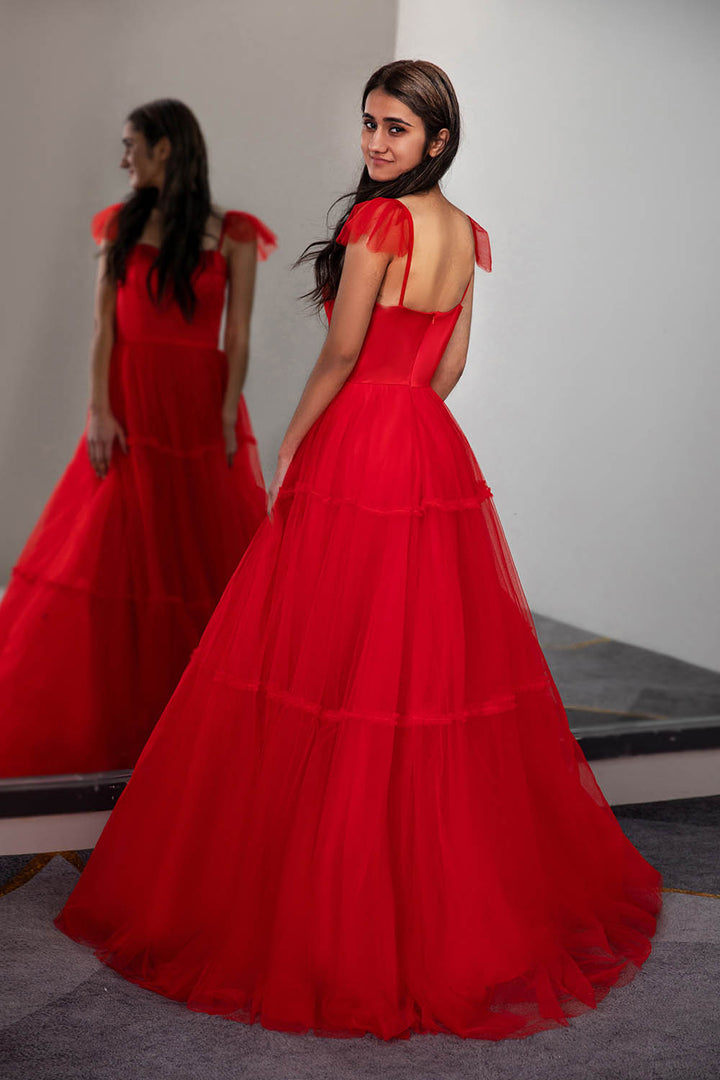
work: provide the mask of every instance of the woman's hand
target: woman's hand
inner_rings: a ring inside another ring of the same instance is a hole
[[[232,467],[235,455],[237,452],[237,437],[236,433],[237,415],[237,409],[234,415],[229,415],[224,412],[222,417],[223,437],[224,438],[228,467]]]
[[[292,460],[292,455],[281,454],[278,459],[277,467],[269,488],[267,510],[269,517],[272,517],[272,511],[280,489]]]
[[[128,452],[125,433],[121,425],[110,411],[99,411],[91,410],[89,416],[86,435],[88,451],[90,462],[97,476],[101,479],[106,476],[110,466],[114,441],[117,439],[124,454]]]

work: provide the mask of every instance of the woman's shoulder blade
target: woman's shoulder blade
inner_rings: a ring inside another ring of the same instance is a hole
[[[468,224],[471,228],[474,248],[474,255],[476,264],[487,272],[491,272],[492,262],[489,237],[487,231],[462,209],[449,201],[445,200],[446,208],[443,212],[449,214],[448,221],[454,220],[456,225],[463,231],[468,230]],[[405,209],[410,220],[411,229],[422,228],[422,216],[424,212],[422,200],[425,197],[421,194],[405,196],[413,201],[412,211],[401,199],[389,200],[397,203]],[[416,219],[413,212],[420,209],[420,214]]]
[[[489,236],[485,228],[478,224],[466,211],[448,201],[448,205],[466,230],[469,223],[473,240],[475,261],[478,266],[487,272],[491,271],[492,263]]]

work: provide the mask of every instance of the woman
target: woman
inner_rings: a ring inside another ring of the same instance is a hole
[[[132,194],[124,204],[109,207],[93,219],[93,235],[100,245],[91,362],[91,393],[87,432],[26,545],[0,609],[0,777],[132,768],[185,666],[218,599],[265,512],[266,498],[257,450],[243,397],[256,262],[272,249],[275,237],[255,217],[232,211],[222,214],[211,203],[204,138],[192,111],[180,102],[162,99],[133,110],[124,126],[122,167],[127,170]],[[228,298],[224,351],[217,348],[226,291]]]
[[[329,334],[285,436],[271,490],[274,510],[251,544],[57,924],[129,979],[200,1010],[283,1030],[390,1038],[418,1031],[491,1039],[528,1035],[594,1006],[614,983],[627,980],[647,957],[660,903],[661,879],[624,837],[568,728],[485,483],[471,450],[442,400],[462,374],[470,328],[473,262],[490,271],[487,233],[444,198],[437,184],[452,161],[460,139],[457,101],[447,76],[431,63],[401,61],[373,74],[363,92],[363,175],[353,203],[329,243],[315,247],[316,298],[329,301]]]

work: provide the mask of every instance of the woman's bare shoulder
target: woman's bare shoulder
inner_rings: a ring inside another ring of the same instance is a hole
[[[447,199],[444,195],[440,196],[424,193],[403,195],[398,201],[402,202],[414,217],[437,217],[443,219],[447,222],[455,222],[466,227],[471,218],[465,212]]]

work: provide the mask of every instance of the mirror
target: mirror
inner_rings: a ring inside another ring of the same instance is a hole
[[[131,21],[110,6],[94,22],[44,3],[45,35],[38,41],[36,14],[17,6],[5,16],[16,47],[5,65],[16,105],[3,119],[8,154],[2,269],[4,362],[0,377],[0,489],[4,510],[0,550],[0,579],[6,582],[77,446],[85,423],[96,253],[89,234],[92,215],[127,196],[127,170],[119,170],[124,120],[134,108],[171,90],[197,114],[208,145],[212,193],[217,205],[257,216],[278,236],[279,250],[257,273],[246,401],[266,480],[271,476],[277,446],[323,338],[323,327],[296,300],[311,282],[307,271],[289,268],[306,244],[324,233],[326,211],[357,175],[358,94],[368,72],[391,54],[429,54],[451,72],[464,108],[464,142],[445,191],[488,228],[496,273],[477,282],[473,334],[465,376],[449,401],[488,479],[573,730],[590,759],[674,748],[719,746],[720,689],[717,602],[709,583],[719,518],[711,472],[716,456],[718,383],[713,232],[707,226],[717,150],[706,137],[709,14],[625,9],[605,13],[607,34],[597,34],[590,8],[569,26],[543,6],[527,13],[521,38],[511,13],[496,12],[491,26],[471,11],[454,42],[439,40],[428,13],[407,4],[396,28],[394,7],[372,0],[365,19],[333,7],[333,24],[306,19],[301,10],[243,5],[232,33],[212,28],[212,48],[202,51],[195,9],[178,10],[172,35],[152,4]],[[63,812],[110,807],[130,773],[127,761],[116,767],[0,778],[0,814]],[[25,684],[92,688],[96,647],[107,662],[109,645],[61,614],[54,634],[71,646],[48,669],[46,647],[26,656]],[[85,583],[97,548],[75,548],[74,582]],[[108,596],[121,603],[124,572],[118,556],[106,578]],[[30,619],[35,595],[30,573],[16,603],[18,620]],[[164,632],[151,622],[135,643],[142,649],[160,648]],[[193,646],[188,637],[182,650],[164,640],[178,677]],[[217,587],[193,632],[196,640],[222,588]],[[663,77],[667,51],[686,79]],[[73,525],[60,515],[53,552]],[[149,706],[157,712],[170,689],[163,684]],[[22,649],[21,638],[11,632],[5,649]],[[121,707],[122,678],[111,705]]]

